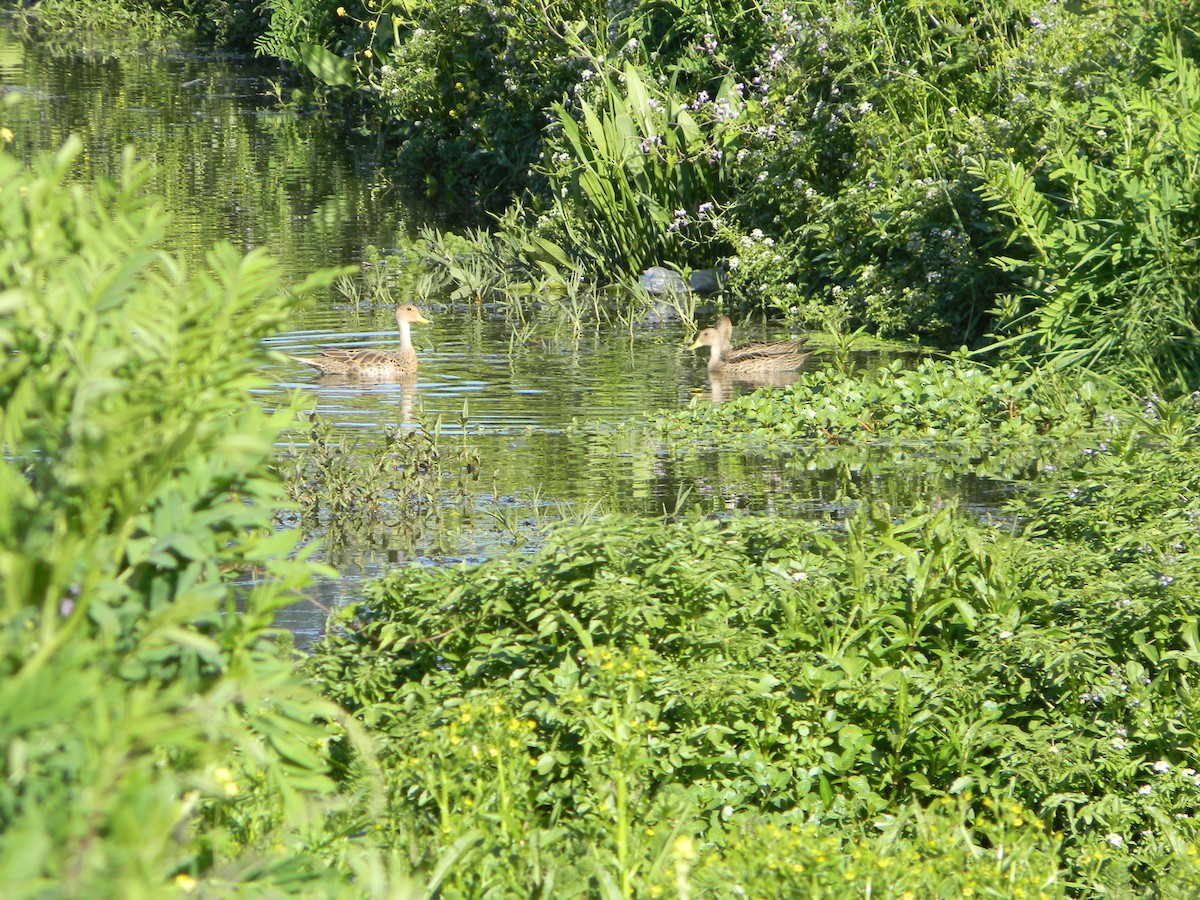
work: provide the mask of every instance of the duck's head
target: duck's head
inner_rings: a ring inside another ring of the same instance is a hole
[[[395,312],[396,319],[398,323],[409,323],[432,324],[422,314],[416,306],[411,304],[401,304],[396,307]]]
[[[715,328],[705,328],[699,332],[694,342],[689,346],[688,350],[695,350],[701,347],[706,346],[714,347],[722,345],[726,340],[725,336]]]

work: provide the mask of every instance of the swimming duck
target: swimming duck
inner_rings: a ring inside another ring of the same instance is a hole
[[[347,349],[333,348],[323,349],[320,356],[314,358],[292,357],[298,362],[311,366],[323,374],[375,381],[409,375],[417,372],[418,358],[412,343],[410,325],[414,323],[430,324],[413,304],[401,304],[396,307],[395,316],[400,337],[400,349],[396,352],[370,348],[359,348]]]
[[[732,323],[728,316],[720,316],[714,327],[703,329],[689,349],[694,350],[704,346],[710,347],[710,356],[707,368],[712,375],[751,376],[790,371],[799,368],[811,353],[803,351],[801,342],[761,342],[732,347]]]

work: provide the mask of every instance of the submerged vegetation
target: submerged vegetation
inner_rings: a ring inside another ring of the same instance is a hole
[[[728,3],[538,3],[269,0],[258,3],[43,2],[31,21],[88,28],[119,7],[126,25],[162,35],[190,22],[311,71],[307,93],[392,149],[392,174],[457,207],[495,214],[489,229],[422,233],[393,258],[420,285],[501,309],[520,327],[536,305],[554,307],[567,325],[621,317],[610,292],[653,263],[722,272],[720,300],[840,332],[834,363],[781,390],[658,413],[639,424],[658,460],[715,447],[792,455],[798,465],[848,473],[870,453],[905,471],[969,470],[1010,490],[990,517],[952,503],[888,507],[847,476],[821,522],[674,510],[658,520],[595,514],[547,530],[542,546],[475,564],[396,568],[333,619],[325,639],[300,658],[270,622],[320,572],[300,540],[316,534],[354,543],[434,525],[448,498],[464,499],[481,461],[406,422],[364,453],[294,400],[270,411],[247,402],[272,356],[264,344],[302,294],[334,284],[334,270],[288,286],[267,257],[217,245],[195,272],[161,248],[168,225],[130,152],[121,179],[71,184],[78,143],[23,168],[0,149],[0,582],[5,604],[0,653],[0,890],[5,896],[194,894],[497,897],[1193,897],[1200,889],[1200,716],[1194,681],[1200,658],[1200,422],[1196,393],[1200,97],[1196,4],[1124,1],[1094,6],[1010,0],[982,4]],[[844,346],[857,329],[986,349],[850,372]]]

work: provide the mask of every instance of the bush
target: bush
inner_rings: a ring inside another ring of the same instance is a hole
[[[1191,391],[1200,377],[1200,311],[1195,286],[1200,280],[1200,205],[1200,69],[1176,41],[1164,37],[1152,64],[1156,73],[1143,87],[1112,80],[1087,102],[1079,117],[1087,127],[1069,127],[1068,119],[1056,119],[1039,176],[1011,159],[982,159],[977,171],[988,180],[985,193],[1013,224],[1016,252],[1006,260],[1007,266],[1022,276],[1025,286],[1002,302],[998,326],[1025,352],[1056,367],[1081,367],[1112,375],[1128,384],[1151,385],[1170,396]]]
[[[166,222],[158,204],[139,195],[144,178],[128,154],[122,180],[85,187],[68,182],[80,146],[75,142],[27,169],[0,153],[0,421],[5,460],[0,469],[0,563],[4,615],[0,643],[0,742],[6,749],[0,786],[0,880],[5,896],[146,896],[204,881],[284,892],[329,877],[307,849],[337,807],[322,750],[327,727],[340,713],[305,687],[287,656],[271,648],[273,610],[292,600],[311,573],[291,534],[274,532],[271,518],[284,495],[271,469],[277,439],[293,421],[294,407],[267,412],[248,401],[248,392],[262,384],[263,337],[276,331],[291,301],[273,264],[259,253],[242,258],[226,245],[212,249],[205,272],[190,273],[158,249]]]

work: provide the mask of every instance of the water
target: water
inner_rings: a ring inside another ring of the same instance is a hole
[[[266,404],[297,388],[311,393],[316,411],[363,441],[378,441],[386,428],[440,425],[446,451],[463,446],[478,454],[481,470],[442,527],[421,533],[373,533],[369,539],[325,550],[343,577],[315,585],[312,600],[285,611],[280,620],[304,643],[320,631],[328,609],[358,597],[363,581],[401,563],[438,564],[480,559],[515,546],[535,545],[538,524],[568,509],[604,508],[653,515],[682,508],[715,515],[738,511],[839,518],[844,489],[905,505],[954,498],[985,510],[996,503],[1002,489],[972,477],[896,465],[897,450],[837,472],[782,453],[758,456],[699,449],[681,456],[663,451],[651,430],[608,428],[697,399],[712,402],[702,357],[688,352],[680,325],[570,333],[544,326],[518,341],[501,313],[469,303],[427,306],[432,324],[413,328],[421,363],[415,383],[399,385],[322,385],[304,365],[282,361],[270,371],[276,386],[260,396]],[[1,113],[16,137],[9,151],[26,159],[79,133],[86,149],[78,171],[80,179],[116,174],[127,143],[152,167],[147,189],[162,196],[174,217],[169,246],[196,267],[214,240],[270,251],[296,282],[318,267],[366,264],[370,247],[395,247],[400,236],[433,216],[375,179],[370,153],[317,119],[278,110],[278,70],[257,61],[180,53],[168,56],[64,57],[18,43],[0,19],[0,88],[22,100]],[[284,354],[307,354],[328,345],[393,345],[395,324],[386,305],[361,305],[333,291],[297,313],[289,329],[271,343]],[[754,340],[765,333],[741,331],[738,336]]]

